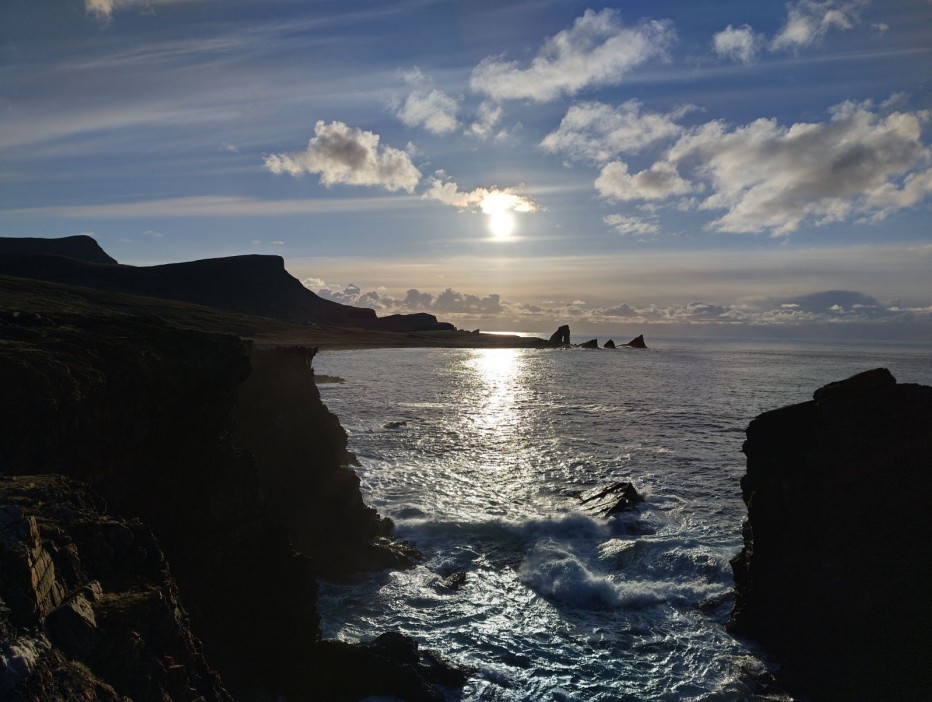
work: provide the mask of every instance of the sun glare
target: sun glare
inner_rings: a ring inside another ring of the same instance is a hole
[[[516,222],[513,214],[508,211],[499,211],[488,214],[489,219],[488,224],[493,240],[502,241],[510,238],[515,228]]]

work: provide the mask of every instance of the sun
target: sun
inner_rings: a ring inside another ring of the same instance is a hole
[[[497,211],[488,214],[488,227],[494,241],[504,241],[510,239],[516,225],[514,215],[509,211]]]

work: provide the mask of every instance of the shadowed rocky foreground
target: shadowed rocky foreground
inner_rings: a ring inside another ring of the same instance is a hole
[[[811,401],[764,413],[749,424],[745,449],[748,471],[741,484],[749,516],[744,528],[745,548],[732,562],[737,593],[731,623],[733,631],[762,643],[780,665],[780,682],[806,700],[928,700],[932,694],[932,513],[927,502],[932,491],[932,387],[898,383],[886,369],[876,369],[818,389]]]
[[[436,682],[461,685],[466,678],[401,638],[357,647],[319,640],[315,576],[346,577],[361,569],[411,566],[417,552],[388,538],[391,526],[363,503],[342,428],[319,399],[306,350],[255,351],[239,338],[175,328],[154,319],[7,314],[0,321],[0,521],[0,697],[7,699],[294,699],[356,699],[369,695],[398,695],[408,699],[439,699]]]

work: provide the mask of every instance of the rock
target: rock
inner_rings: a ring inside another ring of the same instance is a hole
[[[607,340],[602,348],[610,349],[614,349],[617,347],[612,339]]]
[[[549,343],[553,345],[566,345],[570,344],[570,329],[568,325],[561,325],[549,339]]]
[[[466,582],[467,574],[463,571],[455,571],[444,577],[437,583],[437,587],[446,590],[457,590]]]
[[[925,699],[932,688],[932,629],[926,616],[932,609],[932,517],[927,498],[932,491],[932,387],[897,383],[886,369],[876,369],[816,390],[814,400],[764,413],[751,422],[744,447],[748,471],[740,483],[748,511],[742,552],[732,560],[736,596],[730,624],[731,630],[760,642],[781,664],[779,677],[791,693],[816,700]]]
[[[420,650],[415,640],[396,632],[390,632],[381,635],[371,642],[354,647],[339,641],[322,641],[322,667],[317,677],[318,687],[316,693],[320,699],[349,701],[376,696],[391,696],[410,702],[442,702],[447,698],[441,688],[460,688],[466,683],[470,671],[451,665],[432,652]]]
[[[403,420],[398,420],[394,421],[390,421],[383,424],[383,429],[395,429],[407,426],[407,422]]]
[[[639,494],[630,482],[620,481],[607,486],[599,487],[583,492],[579,497],[580,501],[587,509],[600,516],[607,517],[614,514],[634,509],[636,505],[644,501],[643,497]]]
[[[633,348],[647,348],[643,335],[639,335],[639,336],[633,339],[629,342],[623,345],[626,347]]]
[[[597,339],[592,339],[578,345],[580,348],[595,349],[599,348]]]
[[[29,527],[21,530],[22,548],[10,548],[12,531],[6,530],[0,557],[0,599],[9,605],[0,615],[0,698],[11,692],[13,699],[120,700],[210,700],[229,702],[230,698],[216,673],[207,666],[160,550],[150,531],[137,522],[127,522],[102,513],[103,501],[85,486],[62,476],[46,475],[0,479],[0,510],[8,517],[18,511]],[[23,584],[7,577],[18,572],[17,560],[24,554],[40,550],[51,559],[44,578],[30,580],[34,595],[24,599],[19,592]],[[42,600],[41,592],[56,590],[73,593],[54,609],[33,608],[30,603]],[[162,662],[174,661],[174,671],[169,675]],[[51,589],[46,583],[49,577],[55,584]],[[132,605],[144,601],[145,608]]]

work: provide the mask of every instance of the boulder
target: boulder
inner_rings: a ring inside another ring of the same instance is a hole
[[[744,527],[744,549],[733,560],[735,599],[730,629],[763,645],[780,664],[780,679],[790,692],[814,700],[927,699],[932,686],[932,628],[927,617],[932,607],[932,512],[927,507],[932,481],[932,387],[897,383],[887,369],[876,369],[816,390],[813,400],[764,413],[750,423],[744,448],[748,469],[740,484],[749,515]]]
[[[599,348],[598,341],[597,339],[592,339],[587,341],[580,344],[579,345],[580,348],[595,349]]]

